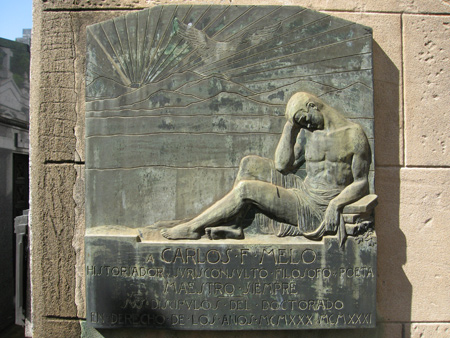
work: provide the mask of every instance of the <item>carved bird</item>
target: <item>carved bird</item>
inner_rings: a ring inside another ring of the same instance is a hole
[[[195,28],[192,23],[186,24],[180,21],[175,18],[178,27],[177,32],[205,61],[214,62],[235,53],[239,45],[244,44],[256,45],[270,37],[280,28],[280,23],[265,27],[252,29],[243,34],[228,41],[218,41],[213,38],[208,37],[206,33],[201,30]]]

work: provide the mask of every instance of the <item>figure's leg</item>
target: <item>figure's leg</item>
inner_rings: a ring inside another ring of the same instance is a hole
[[[244,234],[243,229],[241,226],[219,226],[215,227],[209,227],[205,228],[205,232],[209,239],[213,240],[224,239],[242,239],[244,238]]]
[[[229,193],[192,220],[169,229],[163,229],[161,232],[163,236],[169,239],[196,239],[200,238],[204,228],[215,226],[227,221],[237,215],[241,211],[245,204],[240,198],[236,188],[233,188]]]
[[[253,180],[271,183],[275,183],[274,178],[277,174],[275,168],[273,160],[254,155],[249,155],[242,158],[234,184],[235,187],[240,181]],[[244,238],[243,229],[252,223],[254,217],[255,211],[253,206],[249,204],[246,208],[243,209],[237,217],[234,227],[229,229],[230,233],[216,229],[210,229],[209,234],[212,239],[220,239],[221,236],[226,234],[226,238],[231,238],[230,236],[234,236],[233,238],[240,239]],[[247,218],[248,215],[253,215],[252,219]],[[278,175],[282,175],[279,172]]]
[[[297,219],[298,200],[296,195],[293,191],[270,183],[257,181],[241,181],[237,187],[240,192],[242,199],[255,206],[269,217],[278,221],[295,225],[297,225],[298,220]]]
[[[239,213],[246,205],[251,204],[256,206],[270,217],[288,223],[293,224],[297,224],[297,198],[293,192],[269,183],[252,180],[248,181],[241,181],[223,198],[199,215],[190,221],[176,226],[170,229],[165,229],[161,231],[163,236],[170,239],[198,239],[201,235],[206,227],[215,227],[236,217]]]
[[[272,177],[272,172],[274,168],[273,160],[253,155],[246,156],[241,160],[237,176],[235,180],[234,187],[240,182],[246,180],[257,180],[271,183]],[[250,209],[250,204],[241,209],[239,215],[236,215],[236,225],[232,229],[230,226],[230,235],[236,238],[243,238],[242,220]],[[208,234],[211,238],[218,239],[218,236],[224,232],[217,229],[214,230],[208,229]],[[198,238],[199,234],[192,233],[188,235],[186,233],[182,236],[188,236],[193,239]],[[164,232],[165,237],[168,232]],[[186,221],[181,223],[187,223]]]
[[[249,180],[254,180],[272,183],[272,172],[274,168],[273,160],[253,155],[248,155],[250,156],[246,156],[241,160],[238,172],[234,185],[235,187],[240,181]]]

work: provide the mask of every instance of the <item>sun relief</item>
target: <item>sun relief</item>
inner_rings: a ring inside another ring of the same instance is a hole
[[[373,216],[376,199],[373,190],[373,126],[372,37],[370,28],[300,7],[276,6],[159,6],[96,24],[87,28],[86,115],[86,218],[87,286],[88,322],[94,327],[131,327],[228,330],[233,329],[289,329],[373,327],[375,322],[376,239]],[[281,294],[293,304],[289,312],[296,320],[283,322],[285,304],[279,304],[276,322],[264,313],[276,306]],[[304,309],[302,301],[314,298],[318,307]],[[205,307],[176,303],[181,296],[184,302],[204,302]],[[363,314],[366,321],[351,320]],[[326,307],[336,303],[342,308]]]

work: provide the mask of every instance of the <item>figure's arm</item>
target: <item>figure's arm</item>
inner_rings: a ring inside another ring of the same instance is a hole
[[[292,172],[299,168],[304,162],[304,152],[303,145],[298,142],[297,138],[301,129],[297,123],[288,120],[285,125],[279,142],[276,149],[275,156],[275,166],[278,171],[284,174]]]
[[[366,159],[359,154],[354,154],[352,162],[352,170],[354,181],[349,185],[337,196],[329,204],[340,210],[345,206],[358,200],[369,193],[368,172],[368,164]]]
[[[371,160],[370,157],[370,149],[366,138],[364,134],[357,136],[355,152],[352,158],[352,163],[351,167],[353,178],[353,182],[342,190],[333,200],[331,200],[327,208],[324,219],[325,226],[327,230],[335,230],[339,222],[340,213],[345,206],[358,200],[369,193],[368,173]]]

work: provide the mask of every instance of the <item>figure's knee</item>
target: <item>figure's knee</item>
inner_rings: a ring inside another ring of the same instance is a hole
[[[243,157],[240,163],[239,170],[241,176],[248,176],[263,179],[269,174],[271,169],[273,166],[273,161],[269,159],[254,155],[251,155]]]
[[[239,199],[241,201],[246,202],[244,201],[254,200],[254,196],[256,191],[256,184],[258,184],[254,181],[248,180],[250,181],[244,180],[242,181],[241,181],[236,185],[234,189],[235,193]]]
[[[243,157],[240,163],[240,168],[255,167],[265,166],[269,164],[270,164],[271,160],[266,158],[261,157],[256,155],[248,155],[244,157]]]

